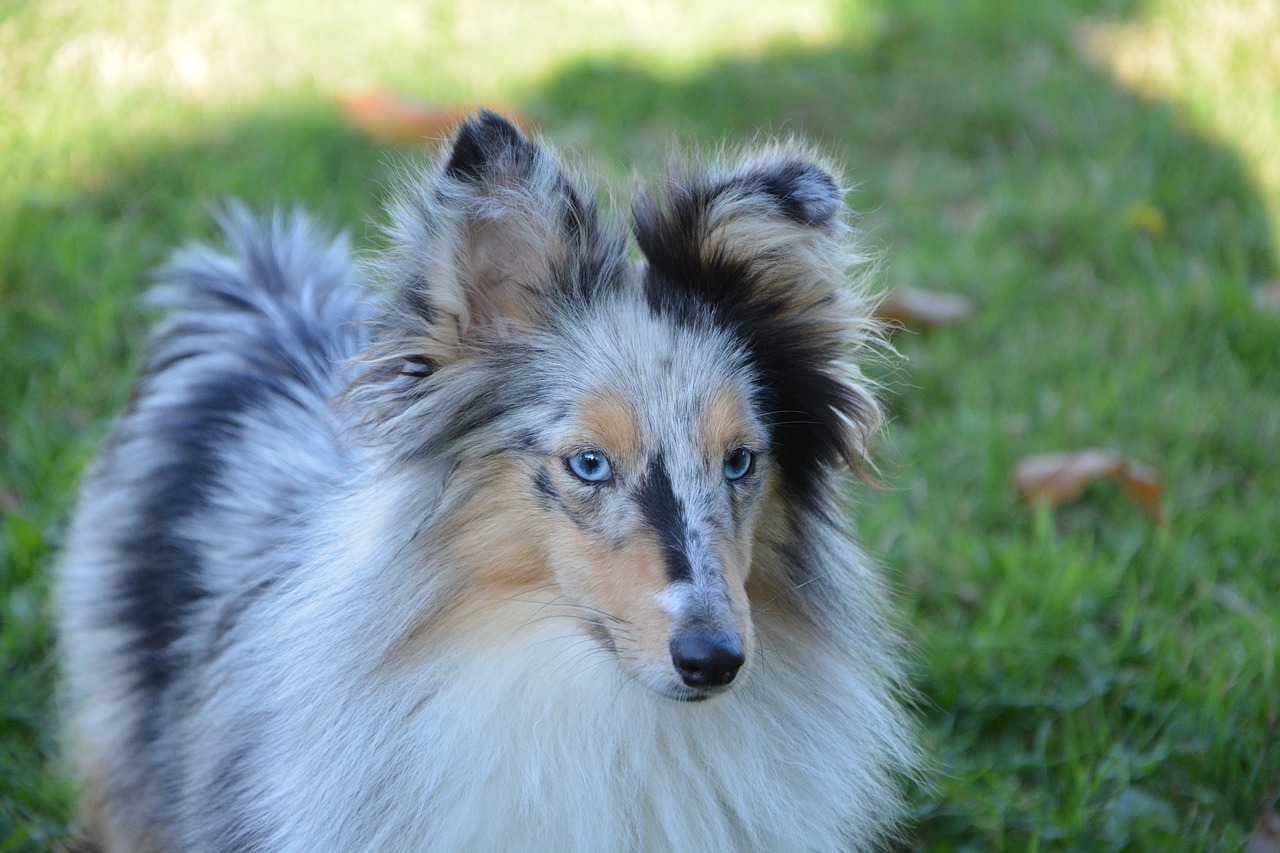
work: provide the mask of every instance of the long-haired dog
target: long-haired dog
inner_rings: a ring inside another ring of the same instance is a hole
[[[882,416],[859,362],[877,338],[866,295],[847,284],[850,253],[837,180],[806,154],[786,144],[712,168],[679,167],[634,208],[635,259],[623,234],[605,222],[583,182],[505,120],[485,112],[465,122],[437,162],[411,176],[392,205],[388,248],[373,269],[385,288],[365,288],[351,269],[346,243],[323,235],[301,214],[258,221],[233,208],[223,218],[230,250],[187,249],[168,267],[158,298],[168,309],[134,396],[86,481],[57,584],[71,732],[86,846],[111,851],[763,851],[867,849],[892,834],[915,754],[884,586],[844,529],[842,487]]]

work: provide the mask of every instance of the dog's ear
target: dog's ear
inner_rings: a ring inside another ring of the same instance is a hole
[[[859,356],[881,339],[867,298],[849,277],[856,258],[851,248],[851,230],[842,222],[843,193],[832,171],[792,147],[780,147],[721,169],[682,169],[669,175],[658,197],[640,196],[634,211],[635,236],[648,264],[644,283],[651,308],[689,323],[714,323],[728,328],[741,340],[763,386],[762,407],[772,424],[772,444],[786,483],[797,493],[813,495],[828,479],[826,469],[842,460],[860,472],[864,467],[868,440],[883,419],[869,382],[858,366]]]
[[[381,267],[395,294],[381,333],[383,358],[400,359],[430,371],[503,338],[538,319],[553,299],[584,298],[615,281],[624,256],[619,241],[601,230],[593,197],[569,178],[550,153],[499,115],[486,111],[463,122],[442,159],[425,175],[411,181],[391,207],[390,248]]]

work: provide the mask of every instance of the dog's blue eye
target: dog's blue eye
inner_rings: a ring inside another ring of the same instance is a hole
[[[736,448],[727,454],[724,461],[724,476],[731,481],[736,481],[745,477],[752,469],[755,458],[755,454],[745,448]]]
[[[611,465],[603,453],[595,450],[584,450],[571,455],[566,460],[568,467],[573,474],[585,482],[598,483],[609,480],[612,475]]]

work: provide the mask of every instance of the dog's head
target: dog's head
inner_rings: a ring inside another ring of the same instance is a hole
[[[509,600],[525,592],[571,616],[595,645],[612,653],[623,670],[663,696],[694,701],[727,689],[754,656],[752,611],[805,585],[787,552],[798,514],[829,511],[840,468],[859,465],[881,414],[853,356],[874,335],[866,307],[845,285],[849,259],[839,186],[829,171],[790,147],[780,147],[722,169],[679,171],[634,207],[634,233],[643,259],[628,262],[624,237],[602,224],[590,193],[543,149],[503,119],[487,112],[463,124],[442,160],[409,186],[393,211],[392,249],[385,269],[395,289],[362,391],[374,437],[402,465],[420,464],[440,478],[429,547],[436,557],[467,568],[469,581]]]

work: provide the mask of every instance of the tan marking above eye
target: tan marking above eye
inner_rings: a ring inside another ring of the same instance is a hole
[[[626,399],[616,392],[605,389],[585,396],[581,402],[578,418],[584,437],[593,448],[601,451],[615,464],[625,460],[636,460],[641,456],[640,435],[635,409]]]
[[[722,386],[709,397],[703,409],[700,426],[702,439],[714,464],[720,466],[724,454],[742,446],[756,451],[762,443],[761,436],[748,414],[746,402],[741,394],[731,387]]]

